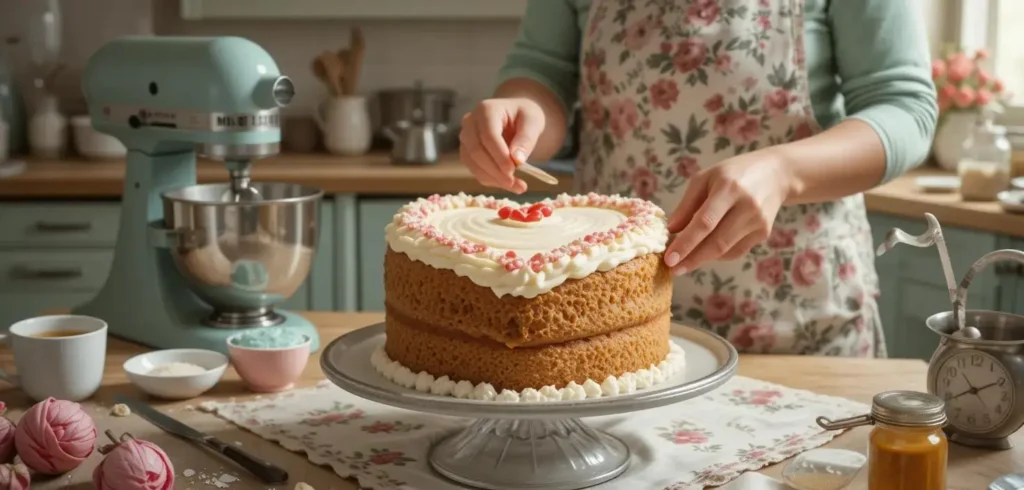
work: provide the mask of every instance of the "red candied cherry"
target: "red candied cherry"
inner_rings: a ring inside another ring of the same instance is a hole
[[[540,211],[530,211],[525,218],[524,222],[537,222],[541,220],[543,216]]]
[[[505,257],[512,259],[516,258],[516,253],[513,251],[510,250],[505,253]]]
[[[540,208],[540,210],[541,214],[545,217],[549,217],[551,216],[553,211],[550,207],[546,206],[544,206]]]
[[[517,221],[523,222],[527,220],[527,213],[522,209],[515,209],[510,212],[510,219]]]
[[[503,219],[507,219],[509,218],[511,213],[512,213],[512,209],[511,208],[507,206],[503,206],[498,210],[498,214],[499,218]]]

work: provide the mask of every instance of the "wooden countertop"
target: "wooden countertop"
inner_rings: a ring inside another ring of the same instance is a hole
[[[353,193],[362,195],[403,196],[465,192],[470,193],[495,193],[494,189],[481,186],[458,161],[456,155],[446,155],[434,166],[394,166],[386,153],[372,153],[361,157],[338,157],[322,154],[285,154],[255,162],[252,167],[254,179],[294,182],[320,188],[329,194]],[[866,193],[866,205],[869,211],[921,219],[924,212],[933,213],[944,225],[968,228],[1017,237],[1024,237],[1024,215],[1005,213],[997,203],[977,203],[963,202],[957,193],[931,194],[916,190],[915,179],[920,176],[949,174],[934,167],[922,167]],[[30,161],[25,173],[7,178],[0,178],[0,199],[50,199],[119,198],[123,189],[124,161],[94,162],[78,160],[61,161]],[[200,161],[198,172],[199,182],[226,181],[227,174],[221,162]],[[527,177],[530,188],[538,192],[569,192],[572,187],[572,175],[557,175],[560,184],[552,187]]]
[[[869,403],[873,394],[895,389],[925,390],[926,364],[918,360],[877,360],[811,357],[741,355],[739,374],[792,387]],[[102,431],[110,428],[116,433],[131,432],[135,437],[152,441],[165,449],[174,463],[179,476],[176,489],[197,488],[203,485],[191,484],[180,474],[186,467],[209,474],[234,470],[242,479],[234,488],[262,488],[245,473],[224,465],[191,445],[163,433],[139,417],[113,418],[106,414],[115,394],[124,393],[141,396],[129,383],[121,368],[124,361],[146,349],[126,342],[110,339],[103,387],[86,405]],[[292,453],[211,415],[185,409],[203,401],[256,396],[244,390],[235,372],[229,369],[218,386],[202,397],[185,402],[157,404],[159,408],[200,430],[214,434],[226,441],[238,441],[245,449],[287,468],[293,480],[285,488],[290,489],[300,480],[320,490],[332,489],[355,490],[357,485],[347,480],[342,480],[329,470],[310,464],[303,455]],[[1020,470],[1020,461],[1024,461],[1024,430],[1012,437],[1017,447],[1011,450],[995,452],[977,450],[951,445],[948,489],[953,490],[976,490],[984,488],[996,477]],[[319,328],[325,343],[345,333],[383,320],[379,313],[303,312]],[[100,458],[94,456],[68,475],[55,480],[33,482],[33,488],[44,489],[70,488],[89,489],[89,475]],[[860,452],[865,450],[869,428],[862,427],[845,433],[829,443],[827,447],[845,448]],[[0,393],[16,420],[30,403],[17,389],[7,388]],[[323,379],[317,355],[309,363],[301,384],[311,386]],[[8,349],[0,353],[0,368],[13,369],[13,355]],[[866,471],[861,473],[850,490],[866,490]],[[777,464],[762,471],[778,478],[785,464]]]

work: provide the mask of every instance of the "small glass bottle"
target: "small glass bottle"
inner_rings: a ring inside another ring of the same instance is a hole
[[[1010,185],[1012,150],[1004,127],[994,125],[991,114],[987,112],[980,115],[972,132],[965,141],[962,156],[957,168],[960,179],[960,194],[964,201],[996,201],[998,193],[1008,189]]]
[[[868,487],[872,490],[946,490],[948,442],[942,429],[947,421],[944,401],[933,395],[910,391],[891,391],[878,394],[873,399],[871,414],[835,421],[821,417],[816,421],[825,430],[842,430],[864,425],[875,425],[869,437],[868,458]]]

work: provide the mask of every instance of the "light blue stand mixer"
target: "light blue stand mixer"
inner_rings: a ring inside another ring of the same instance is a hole
[[[275,62],[260,46],[243,38],[129,37],[110,42],[89,58],[82,84],[94,128],[118,138],[128,149],[119,233],[112,268],[102,289],[94,299],[74,311],[106,320],[111,334],[155,348],[202,348],[226,352],[226,338],[247,329],[278,326],[309,336],[316,350],[320,340],[312,323],[293,313],[272,308],[292,295],[307,277],[317,243],[321,190],[293,184],[249,182],[249,161],[278,153],[280,137],[279,108],[288,104],[295,93],[292,81],[281,75]],[[226,162],[230,182],[196,185],[196,154]]]

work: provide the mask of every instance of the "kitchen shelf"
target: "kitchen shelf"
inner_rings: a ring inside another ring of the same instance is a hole
[[[186,20],[269,20],[273,19],[292,20],[346,20],[350,19],[367,20],[379,19],[402,20],[421,20],[425,19],[444,20],[519,19],[525,11],[526,0],[353,0],[181,0],[180,7],[181,17]]]

